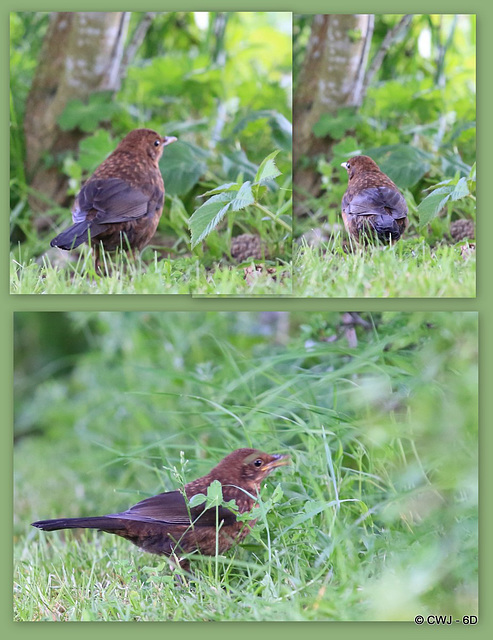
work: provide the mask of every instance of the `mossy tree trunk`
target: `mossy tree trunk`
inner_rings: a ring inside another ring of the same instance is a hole
[[[67,181],[59,169],[59,158],[65,151],[75,149],[83,134],[81,130],[62,131],[56,122],[69,101],[76,99],[87,100],[92,93],[100,91],[115,91],[119,88],[121,63],[130,14],[123,12],[59,12],[52,14],[49,27],[45,37],[33,83],[27,101],[24,125],[26,144],[26,168],[30,185],[34,192],[30,199],[30,206],[37,212],[45,210],[51,201],[63,205],[65,201]]]

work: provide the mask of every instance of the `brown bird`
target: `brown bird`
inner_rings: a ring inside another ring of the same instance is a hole
[[[245,513],[253,508],[263,480],[273,469],[290,463],[288,456],[279,454],[271,455],[251,448],[243,448],[232,452],[206,475],[185,485],[184,490],[187,500],[181,491],[166,492],[143,500],[125,511],[98,517],[66,518],[33,522],[32,526],[47,531],[75,528],[91,528],[118,535],[129,540],[145,551],[156,554],[176,557],[196,551],[204,555],[215,555],[217,538],[217,553],[222,554],[236,542],[241,542],[256,522],[255,518],[247,522],[238,522],[234,513],[223,506],[218,508],[216,522],[216,508],[205,509],[204,505],[190,507],[188,501],[197,494],[207,494],[207,489],[214,480],[221,482],[224,501],[235,500],[239,513]],[[179,565],[188,569],[188,561],[182,558]]]
[[[72,211],[73,225],[53,239],[50,244],[65,250],[70,250],[90,240],[94,251],[96,270],[100,271],[100,245],[107,251],[113,251],[121,247],[136,252],[142,250],[154,235],[162,213],[165,193],[163,180],[158,164],[163,152],[164,147],[177,140],[174,136],[163,137],[153,130],[147,129],[138,129],[131,131],[85,183],[76,198]]]
[[[408,210],[406,202],[396,185],[383,173],[372,159],[366,156],[356,156],[341,165],[348,171],[348,187],[342,199],[342,215],[347,232],[358,242],[364,243],[371,239],[378,238],[382,243],[397,242],[408,225],[407,214]]]

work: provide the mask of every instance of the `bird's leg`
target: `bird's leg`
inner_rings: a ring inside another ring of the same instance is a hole
[[[103,275],[101,268],[100,253],[100,249],[99,244],[94,244],[92,248],[93,252],[95,270],[97,275]]]

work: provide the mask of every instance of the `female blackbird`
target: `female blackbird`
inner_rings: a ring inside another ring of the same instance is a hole
[[[147,552],[169,556],[198,551],[205,555],[215,555],[217,538],[217,552],[222,554],[236,542],[243,540],[255,523],[256,519],[245,522],[238,522],[235,513],[224,507],[206,509],[203,504],[191,508],[187,502],[194,495],[207,493],[208,486],[216,479],[221,483],[224,501],[235,500],[240,513],[248,512],[253,508],[263,479],[275,468],[289,463],[288,456],[278,454],[270,455],[254,449],[244,448],[232,452],[206,475],[185,485],[184,490],[187,500],[180,491],[167,492],[145,499],[123,512],[96,517],[66,518],[33,522],[32,526],[48,531],[75,528],[91,528],[118,535],[129,540]],[[181,560],[180,565],[188,568],[188,562]]]
[[[73,225],[53,239],[50,244],[65,250],[70,250],[90,240],[94,249],[96,269],[100,271],[99,258],[100,244],[108,252],[119,248],[130,249],[134,252],[143,249],[154,235],[162,213],[165,193],[163,180],[158,164],[165,146],[177,140],[174,136],[163,137],[151,129],[137,129],[130,132],[119,144],[116,149],[95,171],[82,187],[75,201],[72,211]]]
[[[377,237],[382,243],[397,242],[408,225],[407,215],[408,211],[406,201],[394,183],[383,173],[372,159],[366,156],[356,156],[341,165],[348,171],[348,187],[342,199],[342,215],[346,229],[351,236],[358,242],[364,242],[371,238]]]

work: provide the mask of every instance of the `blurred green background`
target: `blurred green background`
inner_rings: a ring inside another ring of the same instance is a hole
[[[478,460],[477,359],[477,315],[473,313],[116,313],[22,313],[15,313],[15,447],[14,583],[16,619],[275,620],[412,620],[417,613],[460,615],[477,613],[477,464]],[[242,547],[228,554],[228,568],[219,585],[208,571],[207,559],[194,562],[198,581],[191,592],[182,590],[179,609],[171,610],[177,594],[159,558],[140,553],[125,541],[102,534],[42,534],[28,526],[34,519],[114,512],[158,491],[169,490],[206,472],[229,451],[251,445],[270,452],[290,452],[294,464],[269,478],[262,496],[267,501],[278,484],[282,490],[277,502]]]

